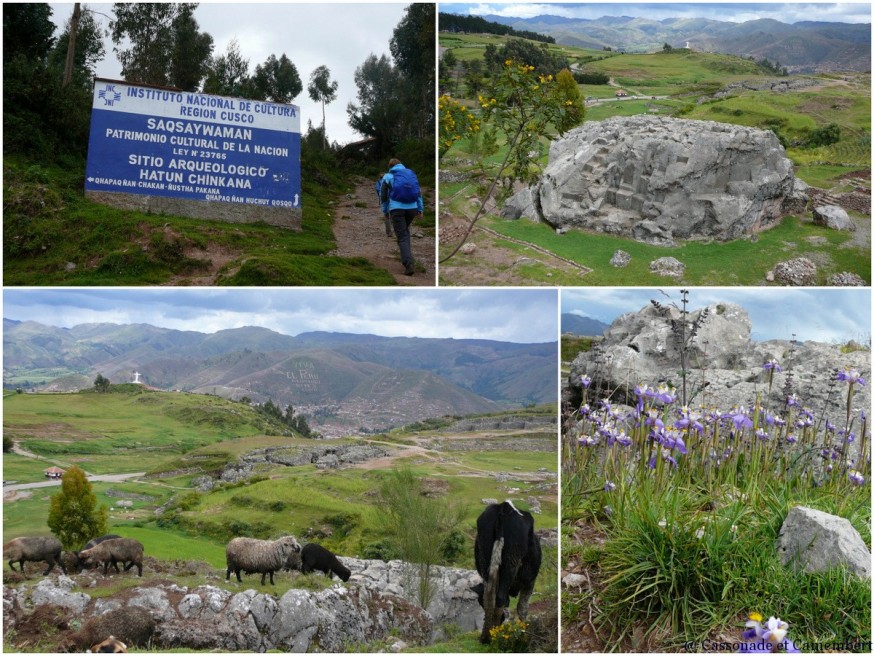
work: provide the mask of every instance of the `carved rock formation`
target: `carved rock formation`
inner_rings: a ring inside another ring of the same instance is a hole
[[[511,197],[503,207],[504,217],[542,220],[555,227],[575,227],[622,236],[657,245],[672,245],[675,240],[732,240],[771,226],[783,216],[783,201],[793,196],[795,181],[791,163],[775,135],[770,131],[714,122],[647,116],[618,117],[582,125],[551,144],[549,162],[538,184]]]

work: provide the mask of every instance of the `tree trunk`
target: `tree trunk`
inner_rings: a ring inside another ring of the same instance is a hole
[[[323,150],[327,150],[326,141],[326,134],[325,111],[325,104],[324,99],[322,103],[323,115],[322,131],[323,141]]]
[[[76,38],[80,16],[80,3],[75,3],[70,25],[68,44],[63,80],[63,86],[68,86],[72,78],[73,65],[75,56]]]

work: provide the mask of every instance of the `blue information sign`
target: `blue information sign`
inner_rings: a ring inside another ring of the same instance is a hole
[[[298,106],[144,87],[99,79],[95,83],[85,187],[86,191],[142,194],[280,208],[300,208],[300,116]]]

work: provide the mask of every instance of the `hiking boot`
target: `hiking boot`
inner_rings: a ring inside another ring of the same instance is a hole
[[[412,264],[413,263],[405,265],[404,275],[411,276],[415,273],[414,265]]]
[[[389,238],[393,237],[393,233],[391,221],[390,219],[385,219],[385,228],[386,234]]]

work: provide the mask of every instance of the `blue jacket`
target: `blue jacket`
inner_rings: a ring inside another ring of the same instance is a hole
[[[391,199],[381,202],[382,212],[385,215],[389,214],[391,210],[398,209],[415,209],[421,214],[424,209],[423,201],[420,193],[416,202],[404,203]],[[383,177],[380,181],[380,190],[387,181],[391,185],[393,181],[393,176],[392,171],[407,168],[400,164],[395,164]]]

